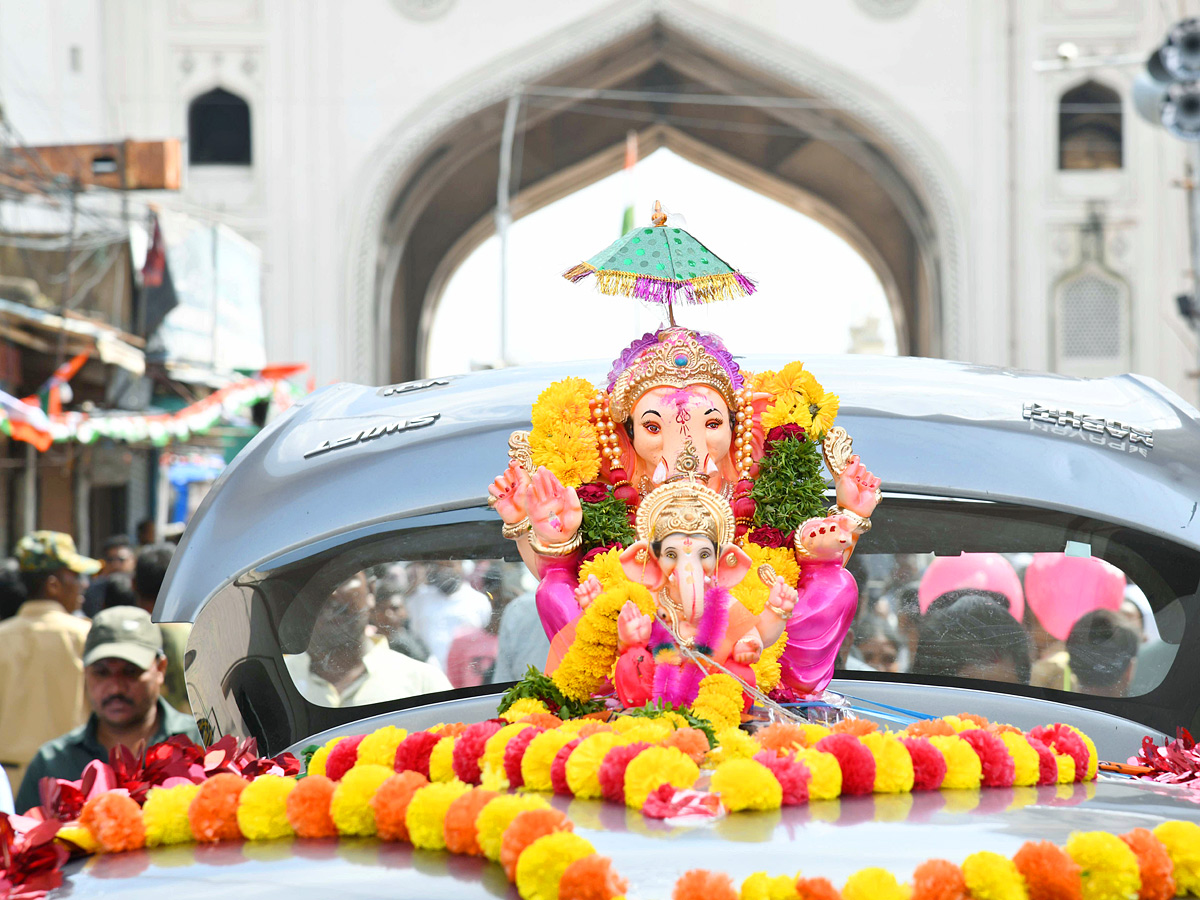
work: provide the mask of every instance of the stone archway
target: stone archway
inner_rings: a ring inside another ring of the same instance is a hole
[[[492,231],[501,129],[507,95],[523,84],[643,91],[653,89],[795,99],[786,106],[715,106],[661,98],[620,103],[621,117],[605,117],[603,101],[541,100],[524,115],[522,167],[514,189],[513,212],[517,218],[617,169],[630,113],[645,121],[645,137],[808,213],[848,238],[877,270],[891,301],[904,353],[953,356],[957,348],[957,309],[963,284],[960,216],[940,156],[926,137],[867,87],[748,28],[689,6],[687,16],[672,14],[673,0],[646,0],[622,6],[625,11],[538,42],[537,47],[490,66],[485,76],[436,98],[399,127],[364,182],[366,192],[353,219],[346,288],[353,317],[348,349],[361,381],[402,381],[416,376],[433,305],[452,266]]]

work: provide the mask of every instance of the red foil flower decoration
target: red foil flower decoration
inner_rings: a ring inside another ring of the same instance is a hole
[[[0,816],[0,896],[23,900],[37,900],[62,884],[61,868],[69,858],[66,848],[53,840],[62,823],[53,819],[38,823],[24,833],[19,833],[12,823],[15,817]],[[18,822],[33,821],[22,817]]]

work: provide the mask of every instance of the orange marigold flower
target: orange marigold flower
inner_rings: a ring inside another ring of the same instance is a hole
[[[597,721],[589,721],[580,728],[577,734],[577,738],[583,739],[598,733],[605,732],[612,732],[612,727],[603,722]]]
[[[805,728],[799,725],[780,721],[772,724],[756,732],[754,736],[764,748],[774,751],[778,756],[788,756],[797,748],[807,746]]]
[[[960,713],[956,716],[960,719],[974,723],[979,729],[986,729],[990,723],[986,718],[977,714],[969,713]]]
[[[332,780],[322,775],[310,775],[298,781],[297,785],[288,796],[286,804],[287,818],[296,835],[303,838],[321,838],[336,837],[338,833],[330,812],[330,804],[336,786]]]
[[[624,895],[628,886],[627,881],[619,875],[613,867],[612,860],[607,857],[593,854],[571,863],[560,878],[559,889],[559,900],[613,900]]]
[[[710,750],[707,737],[701,730],[690,727],[683,727],[674,731],[663,741],[663,745],[677,748],[699,765]]]
[[[796,890],[800,900],[842,900],[840,892],[828,879],[820,877],[816,878],[798,878],[796,884]]]
[[[551,833],[562,831],[573,831],[573,823],[561,812],[551,807],[521,811],[512,821],[502,834],[500,853],[500,861],[510,882],[515,883],[517,866],[521,853],[537,839]]]
[[[1082,893],[1081,868],[1063,849],[1048,841],[1034,842],[1030,841],[1025,843],[1013,858],[1014,863],[1026,882],[1030,900],[1080,900]]]
[[[222,773],[209,778],[201,784],[200,789],[190,805],[188,813],[189,822],[194,838],[200,842],[209,842],[242,840],[242,835],[237,823],[236,812],[240,795],[249,782],[240,776],[230,773]]]
[[[532,713],[519,720],[520,722],[532,724],[533,726],[548,729],[556,728],[562,724],[562,719],[555,715],[550,713]]]
[[[969,895],[961,869],[956,865],[943,859],[929,859],[917,866],[913,873],[911,900],[968,900]]]
[[[369,801],[375,817],[376,833],[380,839],[391,841],[409,841],[409,836],[406,824],[406,814],[408,805],[416,791],[429,784],[428,779],[419,772],[407,770],[386,779]]]
[[[738,892],[728,874],[699,869],[695,869],[684,873],[677,881],[672,892],[672,900],[738,900]]]
[[[853,717],[847,717],[831,727],[832,732],[838,734],[849,734],[860,737],[864,735],[873,733],[878,730],[878,724],[870,720]]]
[[[462,734],[469,727],[467,723],[458,722],[454,723],[444,724],[437,728],[435,732],[439,738],[456,737]]]
[[[1133,850],[1138,859],[1141,881],[1139,900],[1168,900],[1176,895],[1176,882],[1174,878],[1174,866],[1164,844],[1147,829],[1139,828],[1121,836],[1122,840]]]
[[[942,718],[927,720],[922,720],[912,723],[905,729],[905,733],[911,737],[951,736],[957,734],[952,726]]]
[[[499,795],[493,791],[478,788],[471,790],[452,801],[447,811],[443,826],[446,846],[450,852],[465,855],[482,856],[483,852],[478,843],[478,835],[475,824],[477,816],[484,806]]]
[[[145,845],[145,829],[141,810],[136,801],[124,793],[106,792],[92,797],[86,802],[80,815],[80,822],[95,839],[102,851],[106,853],[115,853],[139,849]]]

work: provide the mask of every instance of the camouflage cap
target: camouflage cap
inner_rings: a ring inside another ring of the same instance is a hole
[[[152,621],[149,613],[139,607],[125,606],[116,606],[99,611],[94,618],[84,646],[83,662],[86,667],[102,659],[115,658],[130,662],[144,670],[149,668],[156,658],[164,652],[161,631]]]
[[[94,574],[102,567],[99,561],[80,555],[71,536],[64,533],[52,531],[35,531],[23,537],[18,541],[15,553],[21,572],[53,572],[65,568],[81,574]]]

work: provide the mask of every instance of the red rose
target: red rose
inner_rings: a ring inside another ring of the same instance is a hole
[[[607,552],[614,548],[619,548],[623,546],[619,543],[612,543],[612,544],[600,546],[593,548],[586,553],[581,564],[589,562],[597,556]]]
[[[806,429],[794,424],[787,424],[773,428],[768,432],[764,441],[764,452],[770,452],[774,444],[780,441],[787,440],[805,441],[806,437]]]
[[[609,495],[609,490],[607,486],[601,483],[594,482],[582,485],[576,489],[577,498],[582,502],[596,503],[605,500]]]
[[[748,537],[750,541],[762,547],[773,548],[783,548],[788,546],[787,535],[779,529],[771,526],[763,526],[749,532]]]

